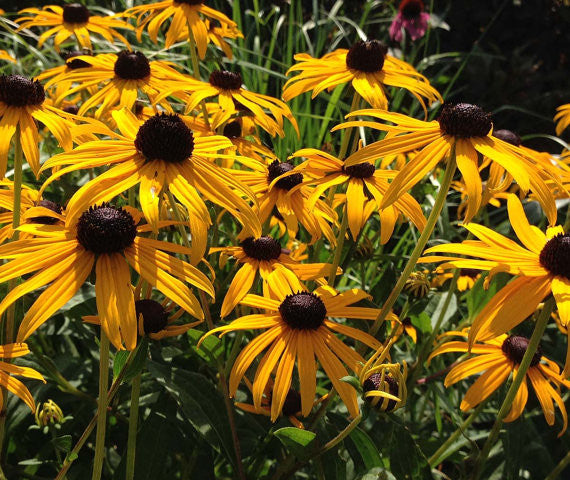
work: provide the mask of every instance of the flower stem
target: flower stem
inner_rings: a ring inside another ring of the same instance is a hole
[[[131,393],[131,400],[129,416],[128,439],[127,444],[126,467],[126,480],[133,480],[135,472],[135,461],[136,449],[137,431],[138,419],[139,401],[141,381],[142,371],[132,380]]]
[[[465,430],[469,427],[481,411],[486,403],[485,401],[479,404],[476,408],[469,416],[457,429],[437,450],[428,460],[429,463],[432,468],[439,464],[445,459],[444,455],[448,449],[457,439],[460,435],[464,434]]]
[[[534,330],[523,358],[518,368],[518,371],[512,382],[505,398],[501,406],[492,429],[477,459],[471,478],[473,480],[479,479],[488,456],[499,435],[504,419],[510,411],[517,392],[525,376],[533,358],[538,348],[540,340],[544,332],[549,319],[556,304],[552,296],[545,304],[537,320]]]
[[[456,164],[455,143],[450,154],[443,179],[433,206],[425,227],[411,255],[399,279],[382,308],[374,323],[370,329],[369,333],[374,336],[378,331],[382,323],[392,308],[404,287],[406,281],[412,272],[428,241],[432,234],[445,202],[456,168]]]
[[[21,131],[18,123],[14,137],[15,142],[14,147],[14,159],[13,204],[13,213],[12,228],[13,230],[12,241],[18,240],[19,236],[19,231],[15,230],[20,226],[21,208],[21,196],[23,172],[22,173],[23,157],[21,138]],[[16,302],[13,302],[6,311],[4,336],[2,340],[2,344],[12,343],[14,339],[15,315]],[[0,461],[2,461],[6,418],[7,390],[1,386],[0,393],[1,400],[0,403]],[[17,287],[18,279],[16,278],[9,281],[8,286],[8,292]],[[10,363],[9,359],[3,361]]]
[[[556,466],[548,475],[545,479],[546,480],[557,480],[562,472],[570,463],[570,450]]]
[[[97,415],[97,426],[94,463],[92,476],[92,480],[100,480],[101,477],[105,453],[105,439],[107,414],[107,394],[109,374],[109,339],[101,327],[100,344],[99,384],[99,391]]]
[[[442,306],[435,324],[429,337],[423,344],[418,356],[418,360],[412,373],[409,378],[408,389],[411,393],[409,397],[410,399],[413,394],[413,387],[422,370],[423,365],[428,354],[438,333],[448,308],[450,304],[456,289],[461,270],[459,269],[455,269],[453,276],[450,282],[449,288],[446,293],[446,297]]]
[[[62,467],[55,480],[63,480],[73,461],[77,459],[80,451],[95,427],[98,420],[99,411],[97,411],[73,448],[64,461]],[[136,353],[140,347],[140,342],[136,349],[131,351],[125,363],[110,388],[106,397],[105,411],[108,408],[111,401],[118,391],[128,368],[129,368]]]
[[[343,211],[343,216],[340,228],[338,233],[335,251],[332,264],[330,268],[330,272],[328,280],[328,285],[334,288],[334,285],[337,273],[337,269],[340,263],[341,258],[348,225],[347,198]]]
[[[225,369],[221,359],[218,358],[217,364],[218,374],[230,427],[236,460],[238,479],[243,480],[246,478],[241,455],[241,449],[235,421],[233,406],[230,399],[229,394],[227,380],[225,373]],[[179,224],[181,230],[181,234],[184,245],[189,249],[191,245],[187,236],[173,195],[168,191],[168,198],[175,218]],[[204,314],[208,330],[212,330],[214,327],[209,307],[208,301],[205,294],[202,290],[198,289],[198,293],[200,301]]]

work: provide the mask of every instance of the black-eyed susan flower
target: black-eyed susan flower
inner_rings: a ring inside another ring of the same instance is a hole
[[[250,158],[266,164],[268,160],[273,161],[277,159],[275,154],[261,142],[260,138],[256,135],[255,122],[253,118],[249,116],[242,116],[225,123],[222,134],[228,138],[236,148],[237,152],[245,157]],[[229,168],[232,165],[223,165]]]
[[[423,262],[433,262],[446,261],[439,268],[467,268],[494,273],[505,272],[515,275],[514,279],[494,295],[484,308],[476,315],[469,333],[469,340],[472,345],[476,341],[487,341],[510,330],[535,312],[539,304],[552,293],[555,297],[562,325],[570,324],[570,235],[565,234],[561,226],[551,227],[544,233],[536,227],[529,224],[521,204],[516,195],[509,195],[507,203],[510,223],[523,246],[484,226],[472,223],[464,227],[480,240],[469,240],[460,244],[448,243],[429,248],[424,253],[429,255],[419,260]],[[430,256],[434,253],[456,254],[468,256],[472,258],[459,258],[451,256]],[[570,348],[569,346],[566,360],[565,373],[570,372]]]
[[[317,359],[353,418],[359,413],[355,388],[340,380],[348,374],[344,364],[357,374],[365,362],[361,355],[337,338],[336,333],[352,338],[375,350],[381,347],[380,343],[367,333],[330,318],[353,318],[374,320],[379,313],[378,309],[348,306],[370,296],[357,288],[340,293],[329,287],[321,287],[311,293],[301,284],[281,282],[281,276],[274,273],[268,277],[268,288],[265,296],[247,295],[240,304],[264,310],[265,313],[248,315],[237,319],[230,324],[211,330],[207,335],[243,330],[266,330],[251,341],[238,356],[232,368],[229,381],[229,394],[234,397],[241,380],[258,355],[266,350],[258,366],[253,383],[253,402],[256,409],[260,410],[265,389],[271,375],[275,371],[271,408],[271,418],[274,422],[281,413],[288,393],[292,385],[294,367],[297,366],[302,415],[307,416],[312,408],[316,391]]]
[[[236,29],[238,25],[222,13],[204,4],[204,0],[166,0],[155,3],[135,6],[119,15],[126,17],[137,17],[137,38],[140,43],[142,37],[142,33],[146,27],[151,39],[156,45],[158,38],[158,34],[163,23],[172,16],[172,20],[166,33],[165,48],[169,48],[190,28],[193,38],[196,43],[198,54],[202,60],[205,56],[209,39],[208,25],[206,23],[207,19],[216,20],[222,25],[230,29]]]
[[[397,221],[401,214],[407,217],[418,229],[422,230],[426,222],[420,206],[415,199],[408,194],[402,195],[395,203],[384,210],[379,210],[379,206],[383,200],[383,196],[389,187],[388,179],[394,178],[398,172],[391,170],[384,170],[378,169],[371,163],[363,163],[346,168],[343,161],[328,153],[315,149],[303,149],[293,153],[292,158],[302,157],[307,159],[294,169],[306,174],[307,179],[303,184],[312,185],[316,187],[309,200],[309,205],[313,204],[318,198],[330,188],[339,185],[346,185],[346,210],[348,217],[348,227],[355,241],[373,211],[379,211],[381,227],[380,236],[382,245],[387,243],[391,236]]]
[[[248,197],[255,201],[253,193],[228,173],[213,163],[211,159],[224,156],[216,152],[233,146],[224,136],[203,136],[194,138],[193,133],[178,115],[158,114],[143,122],[137,119],[133,113],[124,109],[112,113],[122,135],[115,134],[111,140],[98,140],[82,144],[68,154],[60,154],[53,157],[44,164],[43,169],[65,166],[49,179],[47,183],[70,171],[106,165],[116,165],[111,169],[88,183],[75,193],[68,204],[67,213],[69,219],[74,219],[91,204],[108,200],[139,183],[139,200],[146,219],[156,231],[159,218],[159,205],[162,191],[169,191],[197,218],[205,225],[211,225],[209,213],[201,195],[226,209],[237,218],[252,235],[261,236],[261,226],[258,217],[242,196]]]
[[[96,107],[95,118],[100,118],[111,109],[118,107],[124,107],[132,109],[141,91],[154,104],[157,96],[164,88],[169,88],[171,82],[180,74],[173,69],[171,63],[158,60],[149,61],[142,52],[124,50],[118,53],[106,53],[93,56],[85,55],[74,57],[70,64],[76,65],[80,62],[87,63],[87,67],[69,69],[51,78],[46,84],[46,88],[63,81],[70,85],[74,82],[78,85],[63,92],[55,101],[59,103],[66,97],[82,91],[97,87],[97,91],[83,101],[79,110],[79,115],[83,115],[88,111]],[[167,101],[159,101],[160,105],[167,111],[173,111]]]
[[[421,298],[425,297],[429,292],[431,285],[430,279],[427,271],[413,271],[410,275],[406,281],[404,286],[404,290],[414,297]]]
[[[556,134],[561,135],[564,130],[570,126],[570,103],[568,104],[562,105],[557,108],[557,112],[553,121],[557,123],[556,128]]]
[[[258,125],[272,135],[284,136],[283,126],[284,118],[288,119],[299,134],[298,125],[289,107],[282,101],[272,97],[247,90],[242,87],[243,80],[241,74],[223,70],[215,70],[210,75],[208,82],[202,82],[186,76],[179,74],[179,81],[163,86],[157,99],[161,100],[171,95],[181,100],[186,106],[186,113],[195,109],[204,99],[215,97],[221,107],[210,120],[213,128],[218,128],[243,109],[248,110],[253,113],[252,119]]]
[[[365,147],[356,152],[345,160],[346,167],[373,160],[386,156],[422,149],[402,169],[392,182],[384,197],[382,208],[392,204],[405,192],[412,188],[417,183],[442,160],[449,156],[454,149],[458,167],[463,177],[469,198],[464,221],[469,222],[480,209],[483,188],[479,170],[478,152],[504,168],[517,182],[523,192],[531,190],[540,202],[551,224],[556,222],[557,211],[553,195],[544,180],[545,175],[560,184],[560,179],[555,177],[551,170],[547,171],[518,147],[493,136],[493,125],[491,115],[474,105],[464,103],[444,105],[437,120],[427,122],[415,119],[402,114],[370,109],[350,113],[349,116],[366,115],[396,124],[389,125],[378,122],[360,121],[352,121],[339,125],[333,129],[362,126],[390,132],[388,137]]]
[[[20,196],[20,214],[21,224],[31,223],[50,225],[59,223],[63,224],[64,219],[62,206],[47,199],[43,199],[40,192],[26,185],[22,185]],[[14,200],[14,186],[13,182],[6,180],[0,180],[0,206],[5,212],[0,213],[0,233],[0,245],[12,237],[14,232],[12,222],[13,218]],[[31,235],[21,231],[19,238],[31,237]]]
[[[307,54],[298,54],[293,57],[299,62],[292,66],[287,73],[300,71],[300,74],[288,80],[284,86],[283,97],[286,101],[312,89],[312,98],[316,97],[319,93],[325,90],[331,90],[337,86],[350,82],[358,94],[372,106],[376,108],[388,109],[388,101],[385,90],[385,86],[399,87],[408,90],[421,104],[425,111],[426,107],[423,97],[431,103],[437,100],[442,101],[441,95],[430,84],[426,77],[415,70],[411,65],[388,54],[387,46],[376,40],[356,42],[349,50],[343,49],[338,49],[317,59]]]
[[[27,311],[18,330],[17,341],[24,341],[73,296],[82,285],[95,267],[96,282],[95,286],[97,310],[105,333],[116,348],[132,350],[136,345],[138,327],[129,265],[147,282],[196,318],[203,319],[203,314],[199,302],[184,282],[203,290],[213,297],[213,288],[207,277],[193,266],[165,252],[173,252],[188,255],[191,250],[181,246],[140,236],[137,225],[140,215],[136,210],[117,208],[106,203],[85,210],[77,220],[64,226],[56,225],[22,225],[18,229],[33,234],[36,238],[21,240],[0,246],[0,258],[10,260],[0,267],[0,282],[37,272],[6,295],[0,304],[0,313],[4,311],[20,297],[49,284]]]
[[[297,416],[301,414],[301,398],[300,394],[297,390],[290,388],[287,394],[281,411],[281,415],[288,418],[292,425],[298,428],[304,429],[304,425],[299,420]],[[270,377],[263,395],[260,408],[256,409],[254,405],[241,402],[235,402],[235,406],[244,411],[255,414],[259,414],[271,417],[271,407],[273,392],[273,382]],[[243,379],[251,393],[253,391],[253,386],[249,380],[244,375]]]
[[[221,307],[221,317],[227,316],[251,289],[258,273],[265,283],[270,275],[274,270],[286,275],[288,274],[282,270],[286,269],[301,280],[313,280],[324,277],[329,276],[331,265],[324,263],[300,263],[291,258],[287,251],[282,249],[280,242],[270,236],[262,236],[258,238],[247,237],[237,246],[211,248],[209,253],[221,252],[223,256],[232,256],[243,266],[235,273]]]
[[[0,375],[0,385],[8,391],[14,394],[24,401],[29,408],[35,413],[36,409],[34,399],[26,386],[19,380],[13,377],[14,375],[43,381],[45,383],[43,376],[38,372],[31,368],[12,364],[3,360],[11,359],[23,356],[29,353],[29,349],[25,343],[13,343],[11,344],[0,345]],[[0,400],[2,400],[2,393],[0,390]]]
[[[51,27],[41,34],[38,41],[38,48],[41,48],[47,39],[54,35],[54,49],[59,52],[61,44],[71,36],[75,37],[80,47],[92,50],[91,33],[101,36],[112,45],[117,41],[121,42],[126,46],[130,46],[125,37],[116,31],[117,28],[131,30],[135,30],[131,25],[115,17],[102,17],[94,15],[84,6],[78,3],[72,3],[63,6],[51,5],[44,6],[42,9],[34,8],[23,9],[18,13],[26,15],[15,20],[20,26],[17,31],[32,27]]]
[[[371,403],[369,404],[379,410],[389,412],[393,412],[405,405],[407,394],[406,380],[407,376],[407,364],[404,362],[403,366],[398,363],[385,363],[374,366],[368,369],[363,368],[360,376],[363,392],[364,399]]]
[[[461,268],[457,280],[457,289],[460,293],[471,289],[481,277],[481,271],[476,269]],[[454,274],[453,272],[449,272],[443,269],[439,268],[435,270],[435,275],[431,283],[432,287],[437,288],[441,287],[449,280],[453,278]]]
[[[234,40],[238,38],[243,38],[242,32],[238,29],[236,24],[221,23],[215,20],[213,22],[206,19],[205,24],[208,34],[208,40],[222,50],[226,57],[230,60],[233,58],[233,53],[231,47],[225,39],[230,39]],[[177,40],[183,42],[188,40],[189,36],[188,27],[182,30]]]
[[[412,324],[410,316],[405,316],[402,320],[397,317],[391,320],[392,335],[399,336],[404,333],[410,337],[414,343],[417,343],[417,331],[413,324]]]
[[[19,75],[1,75],[0,80],[0,179],[4,178],[7,168],[8,154],[12,138],[18,129],[23,153],[25,158],[36,176],[39,174],[40,165],[39,154],[40,135],[36,121],[43,123],[50,131],[65,150],[70,150],[72,146],[72,139],[70,131],[70,122],[64,118],[66,114],[60,110],[47,104],[44,89],[39,81],[35,81]]]
[[[160,302],[151,298],[152,294],[152,289],[145,289],[146,293],[142,291],[142,283],[139,283],[134,290],[135,306],[135,312],[137,320],[137,330],[140,337],[147,337],[156,341],[169,337],[173,337],[183,334],[195,326],[203,322],[201,319],[188,323],[181,323],[179,321],[186,311],[181,308],[173,301],[166,297]],[[92,324],[101,325],[100,316],[84,316],[83,321]]]
[[[429,359],[441,354],[451,352],[474,353],[474,357],[461,361],[452,368],[446,376],[444,384],[448,387],[472,375],[482,373],[467,391],[461,402],[460,409],[465,412],[475,407],[496,391],[507,379],[511,373],[515,377],[529,343],[526,337],[515,335],[500,335],[499,337],[470,345],[465,341],[449,341],[436,348],[431,354]],[[568,420],[565,406],[560,394],[560,388],[565,382],[556,363],[543,356],[539,348],[534,356],[516,395],[509,413],[503,421],[510,422],[520,417],[526,405],[528,397],[528,380],[532,385],[540,404],[547,422],[551,426],[555,424],[554,403],[558,406],[563,418],[563,427],[558,436],[562,435],[567,427]],[[467,338],[468,334],[464,331],[452,331],[445,334],[447,336],[456,336]]]
[[[302,224],[312,237],[311,241],[314,242],[324,235],[330,243],[335,243],[335,237],[329,223],[336,223],[337,215],[326,203],[318,199],[310,207],[308,201],[313,191],[311,187],[303,185],[293,191],[293,189],[303,182],[303,174],[299,172],[293,172],[294,166],[290,163],[276,160],[267,166],[260,164],[250,164],[252,171],[242,170],[232,170],[232,175],[251,188],[256,195],[260,207],[259,216],[260,220],[263,224],[272,215],[278,216],[280,221],[283,222],[289,235],[294,238],[298,230],[298,223]]]
[[[40,427],[49,427],[55,425],[59,425],[65,422],[65,417],[61,409],[51,398],[46,401],[38,405],[35,414],[36,424]]]

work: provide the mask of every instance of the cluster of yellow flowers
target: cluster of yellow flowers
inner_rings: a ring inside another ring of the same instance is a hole
[[[474,104],[445,102],[425,76],[393,56],[379,40],[358,41],[349,49],[338,49],[320,58],[298,53],[281,100],[247,90],[238,71],[213,70],[204,82],[199,68],[210,43],[232,58],[229,40],[242,37],[235,22],[197,0],[168,0],[135,7],[111,17],[98,17],[80,4],[23,9],[19,30],[48,27],[39,37],[38,48],[52,37],[57,52],[72,37],[78,50],[64,54],[64,64],[41,73],[36,79],[14,74],[0,76],[0,224],[0,282],[11,282],[11,290],[0,303],[0,314],[9,313],[18,299],[46,286],[14,328],[6,314],[7,344],[0,348],[0,357],[8,359],[28,353],[25,340],[67,303],[94,273],[97,313],[83,320],[98,325],[115,348],[133,350],[143,335],[156,339],[181,334],[206,320],[207,336],[245,330],[257,332],[233,361],[228,392],[233,397],[242,383],[250,390],[253,405],[240,406],[276,419],[282,414],[308,416],[317,401],[317,370],[320,365],[352,417],[359,416],[358,388],[343,379],[353,371],[365,397],[384,410],[395,410],[405,401],[407,367],[390,361],[390,348],[403,332],[417,332],[392,312],[405,284],[412,285],[417,278],[408,278],[432,233],[450,188],[456,188],[463,201],[458,211],[467,230],[479,240],[430,247],[419,262],[444,262],[440,270],[459,269],[472,281],[460,283],[466,289],[481,272],[512,274],[516,278],[499,291],[474,319],[470,330],[446,333],[464,336],[468,341],[443,343],[431,355],[461,351],[483,356],[461,362],[448,373],[446,386],[485,370],[462,400],[461,409],[466,411],[486,399],[521,364],[530,340],[506,333],[533,314],[552,292],[563,327],[570,323],[570,238],[557,223],[556,199],[569,198],[570,169],[562,159],[524,147],[516,133],[495,129],[490,115]],[[372,214],[378,215],[380,244],[387,244],[399,222],[408,221],[422,233],[402,277],[381,309],[354,305],[371,296],[361,289],[335,290],[346,236],[357,242]],[[297,122],[286,102],[310,90],[314,95],[351,83],[353,103],[348,121],[333,128],[344,133],[339,154],[305,147],[280,160],[260,139],[260,130],[271,136],[284,136],[287,121],[298,134]],[[570,370],[570,347],[563,374],[553,361],[534,352],[527,373],[550,425],[554,423],[553,400],[568,421],[560,391]],[[171,62],[149,59],[116,30],[133,30],[140,41],[145,30],[155,44],[167,19],[164,49],[184,41],[193,65],[193,77]],[[205,255],[219,253],[222,267],[230,256],[238,262],[221,306],[221,319],[239,312],[236,319],[219,327],[211,317],[209,299],[217,294]],[[438,102],[442,104],[438,118],[427,122],[389,110],[388,87],[405,88],[426,110]],[[511,224],[523,246],[472,221],[486,205],[498,206],[506,198]],[[109,167],[76,190],[63,207],[45,197],[53,183],[71,172]],[[441,164],[446,171],[428,220],[410,190]],[[9,374],[42,379],[36,371],[0,362],[0,384],[35,408],[29,390]],[[540,203],[550,224],[546,234],[528,223],[519,199],[529,195]],[[316,249],[329,244],[333,263],[306,263],[301,232]],[[39,145],[50,131],[64,151],[40,162]],[[228,233],[220,247],[217,225],[226,212],[240,224],[239,234]],[[49,174],[39,191],[22,184],[23,159],[37,177]],[[506,421],[521,415],[529,393],[524,379]],[[385,138],[364,146],[355,128],[385,131]],[[118,46],[116,53],[94,53],[91,34]],[[392,320],[392,334],[382,343],[375,336],[382,321]],[[570,124],[570,108],[563,106],[557,116],[561,130]],[[369,332],[348,324],[345,319],[371,320]],[[360,342],[362,348],[353,348],[345,338]],[[411,287],[425,293],[430,284]],[[0,60],[13,61],[4,51]],[[13,181],[5,177],[12,166]]]

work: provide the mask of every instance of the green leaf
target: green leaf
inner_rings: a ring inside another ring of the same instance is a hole
[[[355,428],[348,437],[353,442],[361,457],[367,470],[384,465],[383,464],[382,459],[375,444],[369,435],[360,428]]]
[[[231,432],[223,398],[210,380],[203,375],[176,368],[172,368],[153,362],[148,362],[148,369],[151,375],[156,379],[159,384],[163,385],[179,406],[182,412],[189,423],[201,437],[217,451],[224,453],[229,460],[235,464],[234,452]]]
[[[142,372],[146,365],[148,350],[148,339],[144,336],[135,353],[131,363],[127,369],[123,379],[123,382],[127,383],[140,373]],[[123,368],[130,354],[128,351],[123,350],[116,353],[113,364],[113,381],[115,381]]]
[[[72,445],[72,439],[71,435],[65,435],[63,436],[57,437],[52,440],[53,445],[54,444],[55,448],[67,454],[71,449]]]
[[[315,441],[316,433],[292,427],[285,427],[274,432],[274,434],[290,452],[299,458],[304,458],[313,450],[314,446],[313,442]]]
[[[349,376],[342,377],[340,380],[352,386],[359,392],[361,391],[362,387],[360,382],[359,379],[353,376],[347,375]]]
[[[415,441],[407,428],[394,417],[390,417],[391,431],[388,437],[388,447],[390,463],[390,472],[399,480],[432,480],[433,478],[427,459]]]

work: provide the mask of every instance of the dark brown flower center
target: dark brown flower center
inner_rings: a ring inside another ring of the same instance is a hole
[[[126,80],[141,80],[146,78],[151,75],[151,70],[149,62],[145,55],[140,52],[134,52],[123,50],[117,56],[114,66],[114,73],[120,78]]]
[[[570,280],[570,234],[559,234],[548,241],[544,246],[540,253],[539,258],[540,264],[550,273],[555,276],[560,276]]]
[[[270,236],[263,236],[256,239],[253,237],[246,238],[241,244],[242,249],[247,256],[254,259],[267,261],[279,258],[281,251],[281,244]]]
[[[373,176],[375,171],[375,166],[371,163],[366,162],[358,164],[347,167],[343,166],[342,169],[346,174],[354,178],[369,178]]]
[[[481,272],[481,271],[476,269],[462,268],[460,271],[460,276],[466,276],[472,278],[476,278]]]
[[[440,115],[437,120],[439,122],[441,130],[447,135],[461,138],[482,137],[486,136],[492,128],[492,116],[479,107],[475,105],[465,103],[453,104],[448,104],[444,105]]]
[[[142,299],[135,302],[136,315],[137,320],[141,314],[143,317],[143,329],[145,334],[157,333],[165,329],[168,323],[168,314],[160,303],[150,299]]]
[[[129,213],[121,208],[114,207],[107,203],[104,203],[99,206],[92,206],[80,216],[77,225],[77,240],[83,247],[90,251],[98,254],[119,252],[132,245],[136,236],[136,227],[134,219]]]
[[[279,307],[279,311],[282,319],[290,328],[300,330],[316,330],[323,324],[327,314],[326,308],[324,303],[317,295],[306,291],[286,296]]]
[[[513,132],[509,130],[505,129],[501,129],[493,132],[493,136],[499,139],[516,146],[520,146],[522,142],[520,136]]]
[[[282,414],[286,416],[291,416],[296,414],[301,411],[301,398],[300,393],[293,389],[290,389],[287,394],[282,408]],[[269,399],[270,403],[272,402],[273,392],[269,393]]]
[[[148,161],[161,160],[171,163],[179,163],[189,158],[192,154],[194,147],[194,141],[192,132],[178,115],[161,113],[157,114],[145,121],[138,131],[134,143],[135,147]]]
[[[45,208],[61,216],[63,210],[60,204],[47,200],[41,200],[35,205],[37,206]],[[58,218],[53,217],[49,216],[39,216],[30,218],[30,222],[47,225],[52,225],[58,223]]]
[[[420,0],[402,0],[399,7],[399,10],[403,16],[407,19],[411,20],[416,18],[422,13],[424,9],[424,3]]]
[[[510,360],[517,364],[517,365],[521,363],[525,353],[526,353],[530,340],[523,336],[511,335],[504,340],[501,348],[502,350]],[[540,361],[542,355],[542,351],[539,345],[539,347],[531,360],[530,366],[536,366]]]
[[[243,82],[242,77],[240,73],[236,73],[224,70],[217,70],[212,72],[209,78],[209,83],[213,86],[220,88],[224,90],[236,90],[240,89]]]
[[[287,162],[279,162],[279,160],[275,160],[268,166],[268,182],[270,183],[278,177],[294,169],[293,165]],[[303,181],[303,173],[295,173],[279,180],[275,183],[275,187],[286,190],[290,190]]]
[[[86,23],[89,21],[90,13],[88,9],[84,6],[78,3],[74,3],[63,6],[63,21],[66,23],[77,24]]]
[[[36,105],[40,105],[44,102],[45,98],[44,88],[38,80],[34,81],[25,77],[18,75],[2,75],[0,78],[0,101],[10,106],[19,107]]]
[[[63,111],[70,114],[77,115],[78,111],[79,111],[79,107],[75,105],[69,105],[62,108]]]
[[[235,120],[237,121],[233,121],[226,124],[223,130],[223,135],[230,139],[233,139],[241,137],[242,131],[241,125],[240,125],[239,121]]]
[[[387,47],[381,42],[377,40],[371,40],[369,41],[360,41],[354,44],[349,50],[346,57],[346,64],[349,69],[371,73],[381,71],[383,67],[386,54],[387,54]]]
[[[69,51],[62,54],[61,56],[64,60],[68,69],[74,70],[74,69],[90,67],[91,65],[83,60],[74,58],[76,57],[86,55],[90,55],[90,54],[78,51]]]
[[[382,373],[374,373],[365,380],[362,385],[364,392],[377,391],[381,391],[389,393],[395,396],[398,396],[398,382],[392,376],[385,374],[382,382]],[[396,405],[396,401],[392,400],[389,400],[386,406],[385,410],[388,411],[392,410]],[[373,401],[377,398],[379,398],[378,405],[383,405],[383,399],[379,397],[367,397],[368,401]]]

